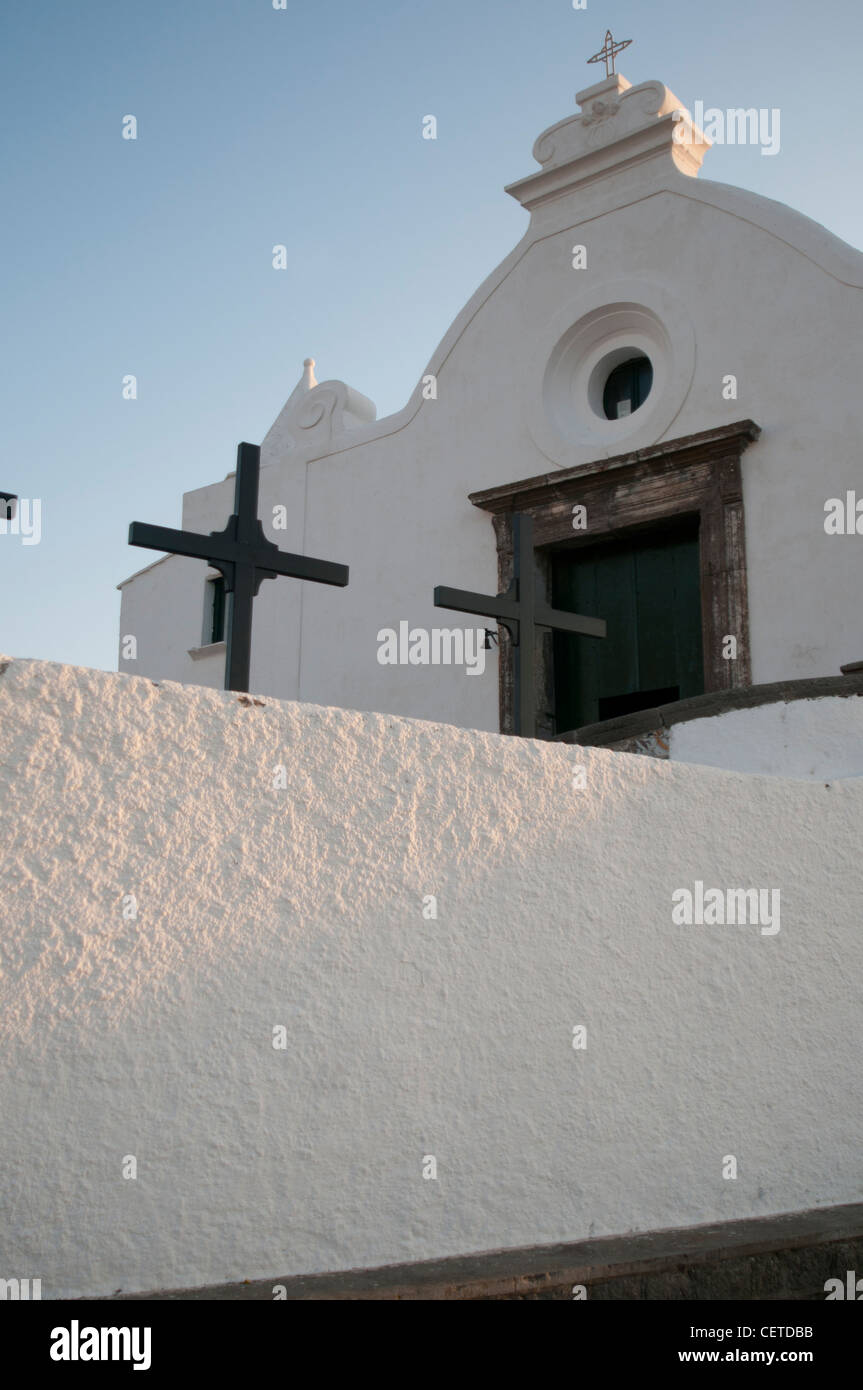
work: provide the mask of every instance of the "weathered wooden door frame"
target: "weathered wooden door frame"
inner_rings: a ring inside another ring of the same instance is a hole
[[[657,526],[688,514],[699,518],[701,603],[705,693],[751,685],[751,672],[741,460],[744,449],[761,435],[760,427],[749,419],[628,453],[470,494],[470,502],[493,515],[497,543],[499,592],[506,589],[512,576],[512,513],[525,511],[533,517],[538,568],[550,589],[549,549],[562,545],[589,545],[601,540],[625,539],[628,532]],[[513,733],[513,669],[506,634],[502,634],[500,649],[500,731]],[[540,675],[548,709],[553,708],[553,671],[550,634],[540,638]],[[585,506],[588,522],[584,530],[573,530],[573,506]],[[738,655],[730,660],[723,657],[723,638],[735,636]],[[537,732],[551,738],[554,728],[539,724]]]

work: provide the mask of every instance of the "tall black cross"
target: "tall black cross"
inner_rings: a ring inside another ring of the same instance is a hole
[[[246,692],[249,688],[253,602],[263,580],[289,576],[342,587],[348,584],[349,571],[347,566],[282,551],[265,537],[258,515],[260,447],[246,443],[238,445],[234,510],[224,530],[206,535],[134,522],[129,527],[129,544],[205,560],[222,574],[226,592],[232,594],[227,625],[225,689]]]
[[[494,597],[437,585],[434,591],[434,606],[496,618],[509,630],[515,652],[515,725],[520,736],[536,737],[536,697],[535,628],[539,626],[599,638],[606,637],[606,621],[554,609],[536,595],[536,573],[533,544],[533,520],[529,515],[515,514],[513,518],[513,577],[507,591]]]

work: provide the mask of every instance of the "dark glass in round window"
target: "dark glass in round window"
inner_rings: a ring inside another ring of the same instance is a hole
[[[606,382],[603,395],[603,407],[606,418],[619,419],[631,414],[641,406],[649,394],[653,381],[653,369],[648,357],[640,356],[631,359],[620,364],[612,370]]]

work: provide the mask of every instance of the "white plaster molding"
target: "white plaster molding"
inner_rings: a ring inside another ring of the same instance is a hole
[[[583,114],[568,117],[544,131],[534,144],[533,155],[543,170],[507,186],[506,191],[529,210],[561,197],[590,182],[660,155],[667,155],[679,172],[695,178],[710,144],[675,95],[659,81],[650,81],[633,87],[619,74],[576,95]],[[674,137],[681,127],[686,130],[686,141]]]
[[[289,427],[295,439],[303,443],[313,440],[317,442],[374,420],[376,416],[376,407],[371,400],[341,381],[329,380],[315,386],[292,414]]]
[[[209,643],[202,646],[195,647],[188,649],[188,655],[195,661],[216,655],[224,657],[226,650],[226,642],[223,640],[217,642]]]
[[[663,287],[642,278],[623,277],[573,297],[543,328],[532,343],[526,387],[525,412],[529,432],[540,450],[557,467],[566,468],[582,462],[585,447],[594,448],[597,458],[656,443],[671,425],[685,401],[695,370],[695,338],[692,322],[681,301]],[[610,421],[597,413],[598,367],[605,359],[626,349],[649,356],[654,372],[653,388],[644,404],[629,417]]]
[[[781,202],[747,190],[709,180],[689,181],[685,184],[675,180],[666,191],[715,208],[764,231],[808,259],[827,275],[841,283],[853,288],[863,288],[863,252],[850,244],[813,219]]]
[[[376,420],[376,407],[371,400],[341,380],[328,380],[319,384],[314,377],[314,358],[305,358],[304,373],[264,440],[262,447],[268,452],[282,453],[290,449],[312,447],[325,450],[332,439],[345,432],[357,429]]]

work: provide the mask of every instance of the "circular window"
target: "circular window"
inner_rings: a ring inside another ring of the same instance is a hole
[[[622,419],[634,413],[647,399],[653,384],[653,368],[649,358],[643,355],[637,355],[617,364],[608,375],[603,388],[602,405],[605,417],[610,420]]]
[[[529,430],[540,451],[559,466],[574,466],[605,451],[614,455],[633,441],[645,445],[660,437],[680,411],[692,383],[695,356],[694,331],[684,306],[672,295],[649,282],[629,278],[603,283],[589,295],[579,293],[545,324],[534,340],[529,382]]]

